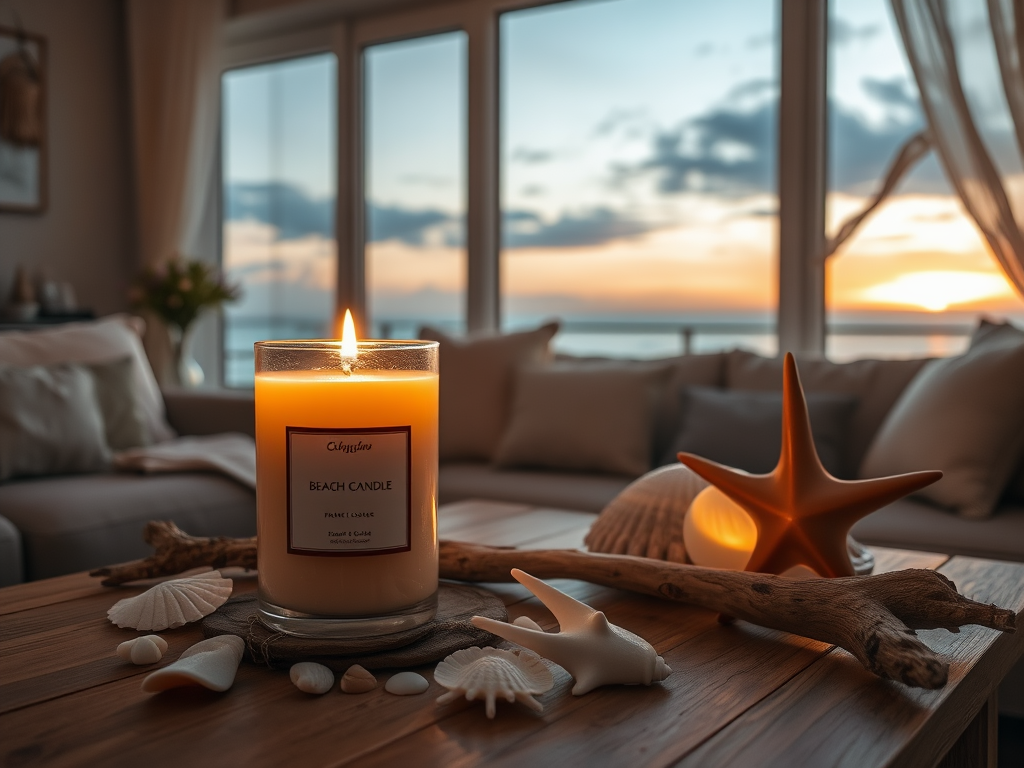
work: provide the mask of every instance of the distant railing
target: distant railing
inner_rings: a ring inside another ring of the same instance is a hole
[[[565,334],[648,335],[677,335],[681,340],[683,354],[693,354],[694,341],[697,336],[770,336],[776,333],[775,323],[765,321],[683,321],[563,320],[560,329]],[[939,323],[880,323],[857,322],[828,324],[827,335],[842,336],[916,337],[965,337],[971,334],[974,326],[967,324]],[[232,329],[256,329],[262,327],[286,327],[294,337],[318,337],[324,333],[324,322],[300,319],[271,323],[261,318],[230,318],[229,323]],[[392,318],[374,321],[374,333],[385,339],[393,338],[397,329],[418,328],[421,323],[417,320]],[[225,356],[229,359],[241,359],[252,355],[251,347],[233,347],[225,343]],[[459,323],[429,321],[434,324],[456,331]]]

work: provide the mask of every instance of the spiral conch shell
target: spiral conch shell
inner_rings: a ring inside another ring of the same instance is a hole
[[[687,467],[679,463],[655,469],[634,481],[606,506],[587,534],[585,542],[590,552],[633,555],[681,563],[686,562],[683,540],[683,521],[692,499],[709,484]]]
[[[439,663],[434,674],[434,681],[451,690],[437,699],[437,703],[444,704],[453,701],[464,694],[467,700],[484,699],[487,718],[494,719],[496,699],[501,698],[511,703],[517,701],[540,713],[544,707],[532,697],[550,690],[553,686],[552,675],[540,658],[528,651],[517,653],[502,649],[472,647],[455,652]]]
[[[560,624],[560,633],[549,633],[477,616],[471,618],[473,625],[531,650],[563,667],[575,678],[574,695],[581,695],[606,684],[649,684],[665,679],[672,671],[650,644],[636,635],[609,622],[604,614],[518,569],[511,569],[512,576],[525,586],[549,608]]]
[[[225,602],[232,593],[233,581],[222,577],[219,571],[214,570],[193,576],[163,582],[135,597],[122,599],[109,609],[107,614],[110,621],[120,627],[140,630],[155,631],[178,627],[209,615]]]

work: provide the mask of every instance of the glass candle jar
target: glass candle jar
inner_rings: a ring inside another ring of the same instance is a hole
[[[352,637],[391,633],[421,625],[434,618],[438,580],[436,517],[438,450],[438,344],[425,341],[361,341],[343,351],[342,343],[329,341],[266,341],[255,344],[255,396],[257,457],[258,607],[260,620],[272,629],[304,637]]]

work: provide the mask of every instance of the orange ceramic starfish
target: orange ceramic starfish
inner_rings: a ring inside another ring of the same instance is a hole
[[[777,467],[768,475],[754,475],[687,453],[678,453],[679,460],[715,486],[749,513],[757,527],[757,541],[745,571],[779,574],[796,565],[805,565],[824,577],[853,576],[854,572],[847,549],[847,536],[854,523],[879,508],[940,479],[942,471],[925,471],[868,480],[846,481],[832,477],[821,464],[813,441],[805,398],[793,356],[787,353],[784,363],[783,388],[783,424],[781,454]]]

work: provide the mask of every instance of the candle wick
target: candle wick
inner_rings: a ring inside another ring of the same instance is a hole
[[[351,362],[346,360],[342,362],[341,368],[343,373],[347,376],[352,376],[352,366]]]

